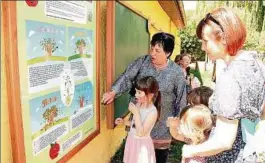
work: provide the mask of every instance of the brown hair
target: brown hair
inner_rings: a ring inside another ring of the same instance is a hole
[[[238,51],[242,48],[246,39],[246,28],[242,21],[240,20],[239,16],[235,14],[232,10],[225,8],[218,8],[213,11],[212,12],[207,14],[205,18],[200,21],[197,27],[196,32],[197,35],[199,39],[202,39],[202,33],[203,27],[207,24],[213,27],[214,26],[219,26],[219,29],[215,29],[214,33],[216,37],[217,40],[219,40],[222,33],[224,34],[227,46],[227,50],[230,56],[235,56]]]
[[[148,76],[141,78],[137,83],[136,85],[136,89],[143,91],[145,94],[146,95],[147,95],[151,93],[155,94],[154,95],[153,100],[153,102],[157,110],[158,115],[157,118],[158,119],[159,119],[161,110],[161,92],[159,90],[159,85],[157,81],[154,77],[150,76]]]
[[[190,103],[192,105],[197,105],[202,104],[208,107],[209,98],[210,98],[213,93],[213,91],[210,87],[204,86],[200,86],[202,87],[198,87],[193,89],[188,93],[187,98],[188,103]]]
[[[160,33],[157,33],[152,36],[151,45],[151,46],[155,46],[156,44],[160,45],[163,49],[165,53],[169,53],[170,54],[166,57],[169,58],[171,56],[175,46],[175,38],[172,34],[163,32],[158,32]]]
[[[185,56],[189,57],[190,61],[191,59],[191,55],[189,53],[183,52],[185,53],[182,53],[176,56],[174,61],[175,63],[179,63]]]
[[[182,55],[177,55],[174,60],[175,63],[179,64],[181,56]]]

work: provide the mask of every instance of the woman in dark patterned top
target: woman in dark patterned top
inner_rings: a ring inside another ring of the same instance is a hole
[[[208,156],[207,162],[214,163],[232,163],[234,162],[243,163],[242,155],[242,151],[245,145],[244,141],[242,139],[242,133],[240,121],[243,117],[253,121],[257,119],[260,116],[265,95],[264,78],[265,69],[263,64],[255,59],[251,52],[241,50],[246,38],[246,31],[245,27],[237,15],[233,11],[223,8],[219,8],[208,14],[203,20],[202,19],[197,27],[197,35],[202,41],[202,48],[209,56],[211,60],[222,59],[225,61],[227,66],[223,71],[218,78],[214,92],[209,101],[209,107],[217,117],[215,130],[211,137],[203,143],[198,145],[183,145],[183,157]]]
[[[130,90],[134,79],[138,80],[146,76],[153,76],[158,81],[162,99],[161,100],[161,111],[159,120],[156,123],[151,133],[152,138],[155,146],[156,156],[157,163],[165,163],[167,159],[169,146],[172,138],[166,125],[166,121],[169,116],[174,116],[178,113],[180,109],[186,106],[186,101],[185,80],[181,68],[169,59],[173,51],[174,47],[174,36],[168,33],[160,32],[162,33],[157,33],[152,37],[150,54],[139,58],[129,65],[125,71],[121,74],[112,86],[111,90],[103,95],[102,103],[108,104],[112,102],[114,98]]]

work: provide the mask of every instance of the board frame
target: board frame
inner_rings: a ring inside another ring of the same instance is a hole
[[[26,163],[26,157],[24,139],[24,133],[23,128],[23,124],[20,87],[21,89],[20,80],[19,65],[18,49],[17,28],[17,1],[3,1],[1,7],[2,8],[1,13],[3,20],[3,24],[1,25],[3,28],[4,50],[4,54],[0,54],[5,56],[5,61],[6,74],[7,103],[9,115],[10,131],[11,142],[13,162]],[[87,137],[61,158],[57,162],[61,163],[65,163],[84,147],[100,133],[100,72],[100,30],[101,26],[100,21],[100,1],[97,1],[96,4],[96,49],[96,71],[95,69],[96,75],[96,93],[95,95],[96,101],[95,105],[96,109],[96,130],[94,131]]]

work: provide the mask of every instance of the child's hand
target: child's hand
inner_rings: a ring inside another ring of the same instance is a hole
[[[168,117],[166,122],[166,126],[169,127],[170,127],[171,122],[174,117]]]
[[[136,107],[136,105],[131,102],[129,104],[129,111],[133,113],[134,115],[138,113],[139,113],[139,109],[140,108]]]
[[[180,123],[180,122],[179,118],[175,117],[168,117],[167,122],[167,127],[178,127]]]
[[[120,125],[124,124],[124,120],[121,118],[117,118],[115,121],[116,126],[117,125]]]

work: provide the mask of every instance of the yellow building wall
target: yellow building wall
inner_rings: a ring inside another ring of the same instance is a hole
[[[160,5],[158,1],[119,1],[123,4],[127,6],[146,18],[153,23],[155,27],[159,30],[160,29],[165,32],[170,32],[170,19],[163,9]],[[150,33],[151,35],[154,33]]]
[[[121,3],[135,11],[135,12],[148,19],[150,36],[159,31],[159,30],[170,33],[175,36],[175,48],[171,57],[169,58],[174,61],[176,54],[177,56],[180,52],[180,42],[179,31],[177,27],[166,13],[160,5],[158,1],[120,1]]]
[[[90,143],[81,150],[68,161],[68,163],[108,163],[115,152],[117,150],[126,134],[124,127],[117,127],[112,130],[108,130],[106,126],[106,108],[103,106],[101,106],[100,115],[101,120],[100,125],[100,134],[93,139]],[[156,32],[157,32],[161,29],[162,31],[172,33],[176,38],[176,45],[175,50],[172,57],[178,54],[180,47],[180,41],[178,35],[178,30],[174,23],[170,19],[161,7],[157,1],[123,1],[123,3],[127,5],[143,15],[153,24],[149,30],[151,36]],[[10,132],[8,114],[7,98],[6,89],[6,79],[5,75],[6,71],[4,65],[4,58],[3,54],[4,50],[3,41],[3,33],[1,29],[1,68],[1,107],[2,111],[1,116],[1,156],[2,154],[1,161],[3,163],[13,163],[11,145]],[[101,63],[106,63],[105,46],[106,48],[106,1],[101,1],[101,27],[100,31],[101,35]],[[101,64],[101,76],[100,91],[102,96],[105,85],[106,77],[106,69],[105,64]]]
[[[179,35],[179,31],[173,22],[171,20],[171,31],[170,29],[171,35],[172,33],[175,37],[175,48],[172,55],[171,55],[170,59],[174,61],[176,56],[179,55],[181,47],[181,41]]]

